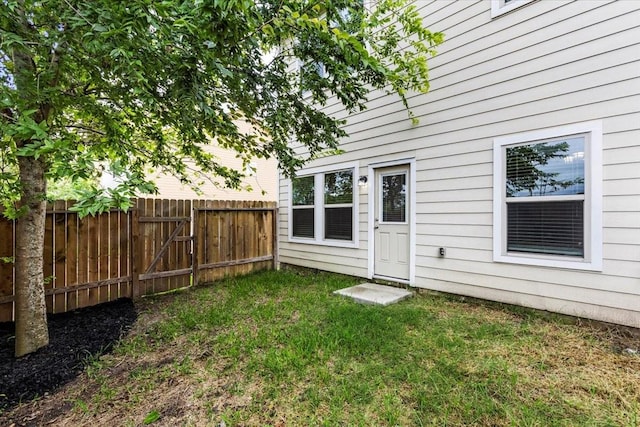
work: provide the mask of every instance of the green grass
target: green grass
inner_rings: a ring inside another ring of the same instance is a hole
[[[360,305],[332,295],[332,291],[359,283],[359,279],[323,273],[283,271],[262,273],[224,281],[182,293],[147,299],[142,305],[145,311],[134,334],[123,340],[114,353],[89,366],[88,383],[77,387],[77,394],[92,394],[76,401],[76,422],[118,412],[122,423],[137,424],[158,419],[170,425],[226,424],[231,425],[417,425],[594,426],[639,425],[640,401],[640,358],[616,353],[589,328],[531,310],[463,301],[451,297],[421,293],[417,297],[386,307]]]

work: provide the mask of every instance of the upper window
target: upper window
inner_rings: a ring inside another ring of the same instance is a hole
[[[535,0],[491,0],[491,16],[496,17],[511,11]]]
[[[320,80],[327,78],[328,75],[325,66],[322,62],[310,62],[306,64],[302,63],[302,61],[298,61],[298,67],[300,83],[303,98],[309,98],[313,92],[308,88],[319,84]]]
[[[339,170],[324,171],[312,170],[291,180],[291,211],[290,240],[298,242],[342,246],[356,247],[356,213],[354,177],[356,165],[338,165]]]
[[[588,269],[600,269],[601,265],[601,132],[599,124],[590,123],[563,128],[499,138],[494,141],[495,182],[494,180],[494,260],[499,261]]]
[[[338,8],[336,13],[332,14],[327,17],[329,22],[332,27],[336,27],[350,33],[355,33],[359,30],[362,20],[363,14],[366,13],[368,5],[362,0],[358,1],[353,1],[345,2],[345,7]]]

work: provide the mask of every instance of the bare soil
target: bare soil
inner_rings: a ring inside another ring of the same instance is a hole
[[[52,315],[48,317],[50,344],[36,352],[17,359],[14,356],[14,323],[0,323],[0,416],[20,403],[52,394],[62,386],[77,377],[83,370],[88,359],[110,352],[114,345],[129,329],[138,318],[133,302],[127,299],[121,299],[116,301],[67,313]]]

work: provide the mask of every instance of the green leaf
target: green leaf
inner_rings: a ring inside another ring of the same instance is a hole
[[[143,425],[147,425],[151,424],[160,419],[160,413],[156,410],[151,410],[146,416],[143,421]]]
[[[99,32],[103,32],[107,31],[107,28],[105,26],[98,24],[93,24],[92,27],[93,30]]]

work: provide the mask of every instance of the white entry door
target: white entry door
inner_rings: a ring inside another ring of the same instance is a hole
[[[410,270],[410,210],[409,165],[388,167],[375,169],[375,200],[374,223],[374,272],[375,276],[404,280],[409,280]]]

